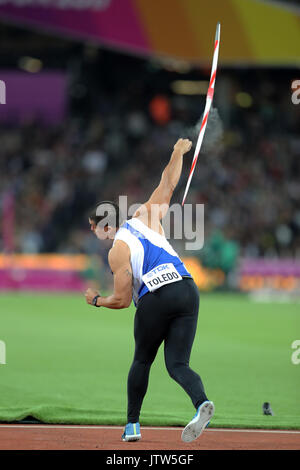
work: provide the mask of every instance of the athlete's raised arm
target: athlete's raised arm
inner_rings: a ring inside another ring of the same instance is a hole
[[[116,242],[109,252],[108,261],[114,277],[114,291],[112,295],[105,297],[99,296],[97,300],[97,307],[101,306],[113,309],[120,309],[129,307],[132,299],[132,271],[130,261],[130,251],[128,245],[121,240],[117,240]],[[88,289],[85,295],[86,297],[87,303],[92,304],[93,300],[98,293],[92,289]]]
[[[147,202],[140,206],[134,215],[134,217],[138,217],[155,212],[158,216],[160,221],[165,216],[168,210],[171,198],[181,176],[183,160],[183,155],[191,150],[192,142],[188,139],[181,139],[176,142],[169,162],[163,171],[159,185],[158,185]]]

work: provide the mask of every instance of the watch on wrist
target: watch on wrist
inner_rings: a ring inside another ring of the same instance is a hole
[[[99,294],[95,296],[92,301],[92,305],[94,305],[96,307],[101,307],[97,305],[97,299],[102,296],[99,295]]]

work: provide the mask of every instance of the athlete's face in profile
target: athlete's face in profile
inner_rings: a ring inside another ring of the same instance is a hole
[[[98,239],[101,240],[113,239],[116,232],[116,229],[113,228],[108,226],[102,227],[98,223],[98,227],[95,222],[90,219],[89,218],[90,227],[91,231],[95,234]]]

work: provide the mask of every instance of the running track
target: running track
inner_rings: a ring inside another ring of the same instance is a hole
[[[181,441],[181,432],[183,428],[169,427],[142,427],[142,441],[127,443],[120,441],[123,427],[115,426],[58,425],[22,424],[0,424],[0,450],[127,450],[181,450],[185,451],[204,450],[300,450],[300,430],[276,430],[216,429],[210,428],[205,430],[197,440],[191,443],[185,443]]]

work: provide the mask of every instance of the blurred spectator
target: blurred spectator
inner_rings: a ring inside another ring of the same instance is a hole
[[[102,199],[117,199],[119,195],[128,195],[128,204],[144,202],[158,183],[163,169],[170,157],[174,144],[199,118],[200,101],[195,98],[163,95],[145,80],[143,93],[142,78],[137,90],[132,86],[125,90],[120,77],[120,90],[114,94],[97,96],[97,110],[92,112],[89,120],[73,116],[61,126],[50,128],[34,122],[25,125],[0,128],[0,204],[8,188],[14,190],[16,207],[15,248],[17,252],[47,252],[90,253],[104,249],[89,232],[88,215],[90,208]],[[205,239],[209,244],[216,229],[227,243],[224,258],[227,264],[236,256],[238,242],[240,254],[248,256],[300,256],[300,136],[300,107],[291,105],[289,85],[279,72],[274,85],[272,72],[245,75],[236,71],[218,78],[219,88],[227,90],[226,96],[216,96],[215,105],[219,110],[224,126],[223,140],[216,146],[201,154],[195,171],[187,203],[205,203]],[[184,158],[183,176],[173,197],[174,202],[181,202],[193,152]],[[237,102],[237,92],[246,88],[251,99],[240,96]]]

